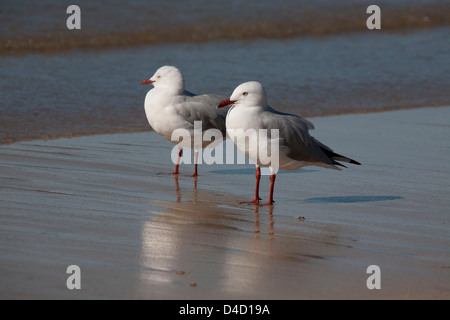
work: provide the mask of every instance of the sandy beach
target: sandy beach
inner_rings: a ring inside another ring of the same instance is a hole
[[[193,165],[182,165],[179,178],[170,174],[173,168],[170,158],[171,144],[153,132],[101,135],[44,141],[32,141],[0,146],[0,299],[427,299],[450,299],[450,183],[450,150],[449,133],[450,106],[365,114],[334,116],[310,119],[316,128],[311,134],[337,151],[361,162],[363,166],[352,166],[339,172],[315,167],[307,167],[295,172],[280,172],[277,178],[274,207],[258,207],[239,203],[253,198],[254,167],[250,165],[200,165],[198,179],[192,178]],[[81,290],[67,290],[68,265],[78,265],[81,270]],[[377,264],[381,271],[381,289],[368,290],[366,268]],[[264,201],[268,198],[269,178],[265,175],[262,179],[261,194]]]

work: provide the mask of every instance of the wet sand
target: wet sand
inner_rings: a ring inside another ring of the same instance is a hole
[[[369,114],[336,116],[311,119],[317,128],[312,135],[340,152],[364,164],[339,171],[310,167],[292,173],[280,172],[277,181],[274,208],[239,204],[252,198],[255,168],[250,165],[200,165],[198,180],[188,176],[193,170],[193,165],[183,165],[178,179],[171,175],[172,164],[168,162],[172,145],[152,132],[93,136],[45,141],[32,141],[0,146],[0,298],[63,299],[305,299],[313,298],[390,299],[450,299],[449,172],[449,132],[450,106]],[[74,264],[81,267],[81,290],[68,290],[66,268]],[[368,265],[378,265],[381,270],[381,290],[369,290],[366,286]],[[267,201],[268,177],[262,177],[261,196]]]

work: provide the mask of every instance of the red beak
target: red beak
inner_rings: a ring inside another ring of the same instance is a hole
[[[141,85],[152,84],[154,81],[155,83],[155,81],[148,79],[146,80],[141,81],[140,85],[141,83]]]
[[[228,99],[224,100],[221,102],[220,103],[217,108],[222,108],[226,106],[234,104],[237,100],[233,100]]]

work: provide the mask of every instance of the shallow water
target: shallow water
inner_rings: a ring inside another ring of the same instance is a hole
[[[287,40],[221,41],[201,44],[186,43],[94,52],[74,52],[51,55],[33,55],[1,57],[0,82],[2,101],[0,105],[0,144],[19,140],[112,132],[149,130],[143,108],[143,102],[146,92],[152,87],[139,85],[140,81],[151,76],[158,67],[166,64],[178,66],[184,74],[187,89],[197,93],[217,93],[228,96],[238,84],[250,80],[258,80],[266,86],[270,104],[276,108],[306,116],[369,111],[418,106],[445,105],[450,103],[448,57],[450,53],[449,28],[403,34],[361,33],[338,37],[302,38]]]
[[[66,136],[150,130],[143,109],[144,94],[152,87],[139,85],[140,81],[151,76],[160,65],[176,65],[183,72],[188,90],[198,93],[215,93],[228,96],[239,83],[256,79],[266,86],[270,103],[273,107],[305,116],[348,113],[425,106],[448,105],[450,101],[450,83],[448,58],[450,53],[450,35],[447,18],[443,22],[430,13],[448,15],[448,1],[400,1],[380,2],[383,11],[382,30],[370,31],[365,28],[365,1],[342,1],[339,5],[329,1],[318,1],[308,5],[298,5],[296,1],[288,1],[282,8],[270,1],[254,2],[212,2],[208,1],[178,2],[145,2],[137,0],[124,4],[117,2],[78,3],[82,10],[82,31],[69,31],[64,27],[67,14],[63,14],[63,37],[84,39],[73,47],[36,47],[36,37],[45,37],[45,43],[60,43],[53,38],[61,34],[61,14],[70,3],[62,1],[56,5],[51,1],[17,1],[3,4],[0,10],[0,43],[26,40],[27,45],[16,50],[1,45],[0,60],[0,144],[23,140],[56,138]],[[136,39],[116,46],[106,42],[117,40],[117,32],[134,37],[137,33],[156,34],[160,29],[169,32],[150,41]],[[425,17],[434,24],[414,25],[398,20],[398,26],[393,29],[387,21],[404,13],[412,22]],[[313,30],[306,30],[296,24],[306,22],[306,16],[314,20]],[[87,45],[95,35],[107,40],[101,45]],[[202,38],[198,30],[215,33]],[[363,25],[363,27],[343,27],[342,21],[349,25]],[[206,27],[212,22],[218,22],[212,28]],[[226,27],[220,24],[222,20],[228,21]],[[243,30],[238,35],[233,28]],[[143,16],[140,11],[152,13]]]

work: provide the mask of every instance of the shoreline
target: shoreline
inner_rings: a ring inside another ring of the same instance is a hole
[[[195,25],[177,22],[173,25],[167,25],[160,22],[150,29],[141,28],[135,29],[121,27],[120,31],[114,30],[106,30],[99,26],[95,28],[96,32],[85,32],[75,35],[53,28],[42,30],[36,34],[17,33],[0,35],[0,56],[20,56],[30,54],[56,54],[74,51],[99,51],[148,46],[188,43],[207,43],[217,41],[251,41],[263,39],[278,40],[287,40],[297,38],[323,37],[365,32],[367,28],[365,24],[355,22],[354,17],[359,17],[364,6],[356,5],[335,6],[333,10],[339,10],[339,14],[330,14],[326,12],[309,12],[299,20],[299,15],[291,12],[286,16],[275,19],[270,12],[265,12],[265,16],[251,16],[232,19],[232,23],[219,21],[201,21],[199,25]],[[438,4],[434,3],[410,8],[403,6],[395,6],[389,8],[383,21],[383,31],[394,34],[449,27],[446,12],[448,4]],[[306,13],[301,9],[297,12],[301,16]],[[253,28],[247,28],[250,22]],[[346,11],[346,15],[341,14]]]
[[[42,137],[35,137],[13,138],[14,137],[0,139],[0,146],[10,145],[14,143],[36,141],[45,141],[63,139],[69,139],[83,137],[102,135],[129,134],[147,132],[152,132],[150,125],[148,129],[117,129],[119,130],[110,129],[109,131],[96,133],[74,133],[56,134],[46,135]],[[311,118],[311,119],[334,116],[368,114],[372,114],[405,110],[411,110],[425,108],[444,108],[449,106],[444,104],[442,105],[412,106],[398,106],[379,108],[375,109],[346,111],[333,113],[331,112],[316,114],[312,115],[308,114],[300,116],[306,119]],[[6,142],[2,142],[3,139],[7,140]]]
[[[367,114],[351,114],[314,118],[312,135],[338,152],[359,160],[363,166],[353,166],[338,172],[316,167],[307,167],[295,172],[280,172],[275,189],[275,207],[263,207],[241,204],[253,197],[254,165],[200,165],[198,179],[190,177],[193,165],[180,165],[181,176],[173,177],[170,151],[173,145],[152,132],[84,136],[78,138],[23,142],[0,146],[0,269],[0,299],[346,299],[450,299],[450,254],[448,180],[450,164],[442,160],[450,156],[448,137],[450,107],[429,107]],[[370,290],[366,287],[367,267],[376,264],[381,268],[381,290]],[[81,290],[68,290],[66,268],[73,264],[81,266]],[[261,197],[268,199],[268,176],[261,178]]]

